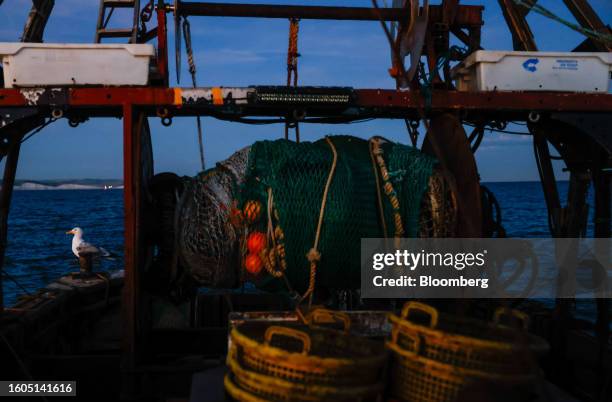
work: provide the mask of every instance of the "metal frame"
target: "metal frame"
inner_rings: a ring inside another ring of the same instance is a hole
[[[222,98],[213,98],[214,87],[188,88],[123,87],[103,88],[59,88],[21,89],[0,89],[0,108],[25,108],[48,112],[56,108],[62,109],[67,115],[78,114],[88,117],[122,116],[121,108],[126,104],[142,106],[145,113],[152,117],[157,109],[165,108],[174,115],[212,115],[221,112],[239,117],[252,116],[284,116],[287,109],[304,107],[312,111],[312,116],[338,115],[347,110],[356,108],[357,115],[382,118],[402,118],[416,113],[417,109],[423,109],[428,116],[441,111],[457,111],[494,116],[501,120],[518,120],[527,121],[529,112],[546,113],[564,112],[599,113],[612,113],[612,94],[571,94],[559,92],[463,92],[439,89],[431,91],[431,102],[429,106],[420,91],[400,91],[384,89],[362,89],[342,88],[349,98],[346,102],[332,102],[318,108],[313,104],[288,101],[268,102],[254,98],[260,91],[286,91],[284,86],[268,87],[219,87]],[[317,87],[319,95],[336,94],[337,87]],[[293,94],[308,94],[312,88],[306,87],[295,87]],[[37,98],[33,101],[29,94],[38,92]]]

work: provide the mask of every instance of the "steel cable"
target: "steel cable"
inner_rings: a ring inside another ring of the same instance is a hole
[[[189,72],[191,76],[193,88],[197,88],[196,75],[196,67],[192,47],[191,37],[190,24],[186,17],[183,17],[183,25],[182,23],[183,34],[185,42],[185,46],[188,58]],[[198,114],[196,117],[199,149],[201,166],[202,171],[206,170],[205,169],[205,161],[202,129],[201,118]]]

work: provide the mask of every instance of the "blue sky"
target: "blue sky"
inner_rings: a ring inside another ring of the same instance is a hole
[[[262,84],[284,84],[288,22],[284,20],[264,20],[227,18],[190,17],[198,73],[198,84],[202,86],[242,86]],[[389,51],[380,25],[376,22],[337,22],[304,20],[300,26],[299,50],[302,56],[299,60],[300,85],[334,85],[367,88],[394,88],[394,83],[387,73],[390,63]],[[122,134],[121,121],[117,119],[92,119],[73,130],[64,120],[56,122],[29,140],[23,147],[18,174],[20,179],[122,178]],[[476,156],[483,181],[537,180],[530,137],[487,133]],[[152,119],[156,172],[171,171],[184,175],[194,175],[200,169],[194,118],[176,118],[172,127],[163,127],[156,119]],[[208,166],[257,140],[279,138],[284,134],[282,125],[252,126],[203,118],[205,151]],[[45,42],[93,42],[99,0],[57,0],[45,34]],[[401,142],[409,142],[402,120],[376,120],[365,123],[346,125],[301,125],[303,140],[313,140],[328,134],[350,134],[366,138],[377,134]],[[532,12],[528,18],[540,49],[550,51],[569,51],[583,39],[580,35],[561,25]],[[463,4],[481,4],[485,6],[483,34],[483,47],[492,50],[511,50],[511,38],[496,0],[462,1]],[[18,41],[32,0],[5,0],[0,9],[0,41]],[[370,0],[258,1],[241,0],[233,2],[371,6]],[[607,24],[612,22],[612,0],[591,0],[592,5]],[[539,0],[540,4],[566,19],[574,21],[560,0]],[[190,85],[185,56],[183,57],[182,86]],[[129,15],[116,13],[116,26],[129,23]],[[170,48],[171,66],[174,80],[173,48]],[[168,39],[172,47],[174,41],[172,33]],[[558,178],[564,178],[557,164]]]

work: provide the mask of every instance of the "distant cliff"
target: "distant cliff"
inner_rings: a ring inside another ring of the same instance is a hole
[[[106,190],[113,189],[123,189],[123,183],[121,180],[111,179],[68,179],[64,180],[16,180],[14,189],[17,190],[98,190],[102,189]]]

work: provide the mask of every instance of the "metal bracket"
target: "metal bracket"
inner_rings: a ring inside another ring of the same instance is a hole
[[[39,112],[34,108],[27,107],[25,108],[0,108],[0,129],[2,129],[10,124],[14,123],[16,121],[29,117],[36,115]]]

